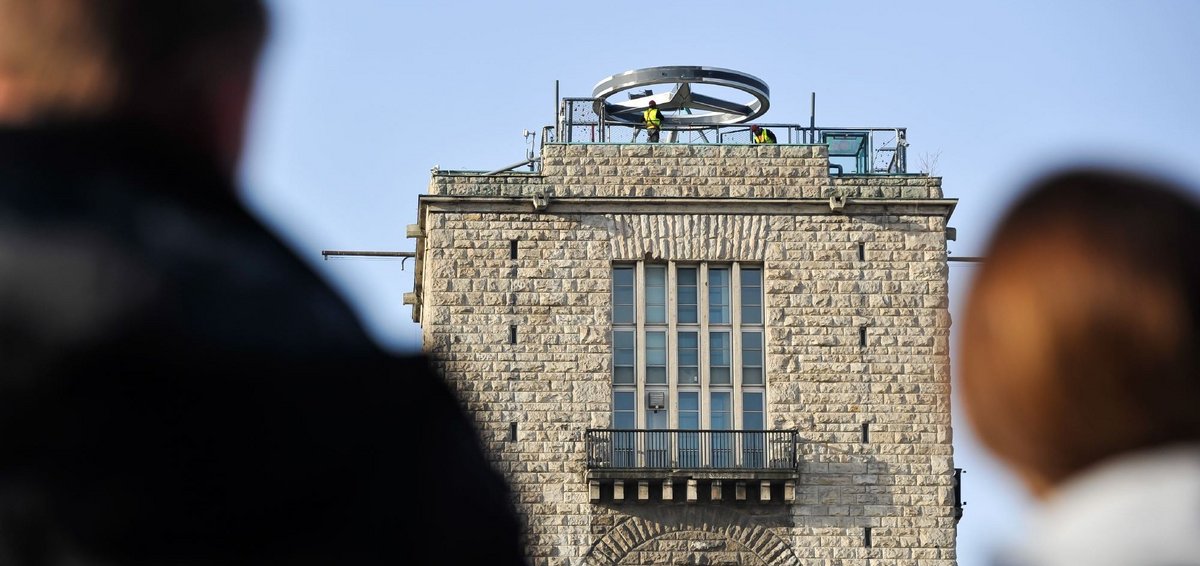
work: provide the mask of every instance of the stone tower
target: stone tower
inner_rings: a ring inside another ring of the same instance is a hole
[[[943,197],[939,178],[870,166],[836,166],[855,131],[797,133],[780,137],[778,144],[720,143],[544,143],[539,172],[491,174],[436,170],[409,235],[418,239],[416,288],[407,298],[423,328],[424,344],[475,419],[493,463],[510,482],[532,564],[896,564],[954,566],[958,507],[951,441],[946,225],[957,201]]]

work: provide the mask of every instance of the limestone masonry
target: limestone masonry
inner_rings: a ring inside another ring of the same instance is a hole
[[[832,175],[826,145],[547,144],[543,147],[541,172],[495,175],[435,170],[410,236],[417,238],[417,277],[411,301],[426,347],[477,422],[494,466],[509,480],[525,529],[532,564],[754,564],[954,566],[957,513],[951,433],[946,224],[957,200],[944,198],[939,178],[922,175]]]

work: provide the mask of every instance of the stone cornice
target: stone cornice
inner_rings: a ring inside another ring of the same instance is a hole
[[[959,199],[898,199],[876,198],[706,198],[684,197],[566,197],[558,198],[548,195],[541,200],[523,197],[422,195],[419,199],[421,209],[436,212],[485,212],[567,214],[690,214],[701,213],[779,215],[905,215],[950,217]]]

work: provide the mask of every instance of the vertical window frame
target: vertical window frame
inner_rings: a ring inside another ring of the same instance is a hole
[[[641,429],[640,417],[641,405],[640,367],[643,358],[640,354],[640,334],[638,326],[638,306],[640,297],[638,281],[639,266],[635,263],[618,263],[611,266],[612,302],[611,311],[612,367],[610,373],[613,408],[611,412],[612,429],[622,429],[622,417],[632,416],[632,429]],[[631,335],[633,339],[632,350],[632,366],[618,366],[618,335]],[[632,410],[630,415],[624,415],[628,411],[623,410],[618,414],[618,397],[631,400]],[[630,303],[618,303],[619,287],[629,287]],[[627,367],[631,369],[631,380],[618,382],[618,369]],[[618,316],[620,307],[627,307],[630,315],[628,319]],[[619,274],[629,274],[630,285],[619,284],[623,278]]]
[[[613,278],[612,333],[614,346],[612,380],[613,391],[634,392],[637,429],[647,429],[647,400],[649,390],[667,390],[668,427],[674,431],[680,428],[680,394],[694,395],[698,402],[699,424],[700,430],[713,430],[712,402],[714,393],[726,395],[729,403],[728,426],[733,430],[744,430],[743,409],[748,394],[760,395],[762,412],[754,411],[761,419],[765,430],[769,412],[767,395],[766,298],[766,270],[762,264],[750,262],[656,262],[633,261],[613,263],[612,268]],[[634,332],[634,383],[616,383],[616,340],[617,332]],[[666,383],[648,381],[650,358],[648,334],[662,332],[666,342]],[[696,322],[680,322],[680,297],[690,285],[681,285],[680,269],[695,270]],[[681,334],[695,332],[697,381],[693,383],[679,380],[682,363]],[[729,379],[727,383],[713,383],[713,333],[719,333],[726,338]],[[664,301],[649,305],[648,270],[664,269]],[[618,271],[633,274],[632,305],[616,303]],[[744,366],[744,337],[747,332],[759,335],[758,365]],[[710,300],[721,298],[722,292],[715,298],[709,285],[722,281],[712,281],[711,269],[724,271],[723,303],[719,312],[713,312]],[[745,288],[756,288],[757,305],[751,305],[744,295],[742,268],[757,272],[757,284]],[[744,383],[743,374],[747,367],[759,370],[762,383]],[[632,323],[623,319],[618,323],[617,311],[620,306],[633,306],[634,316]],[[646,313],[649,308],[665,310],[665,321],[648,322]],[[743,309],[749,306],[757,306],[757,316],[746,317]],[[725,316],[715,323],[711,318],[723,312]],[[757,318],[747,322],[743,318]]]

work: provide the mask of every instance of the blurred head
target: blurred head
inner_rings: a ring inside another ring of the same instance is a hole
[[[751,127],[751,131],[754,133],[758,133],[760,131],[760,127],[757,125],[752,125]]]
[[[971,291],[962,333],[962,391],[968,414],[983,441],[1021,475],[1034,493],[1042,496],[1073,475],[1101,461],[1124,453],[1174,443],[1200,440],[1200,243],[1200,208],[1177,187],[1131,174],[1077,169],[1037,181],[999,225]]]
[[[265,14],[259,0],[185,0],[166,2],[155,0],[0,0],[0,125],[31,125],[92,119],[131,119],[172,131],[231,166],[240,151],[246,106],[252,85],[255,62],[265,31]]]
[[[654,100],[650,100],[648,103],[649,108],[654,108],[656,107],[656,103]]]

